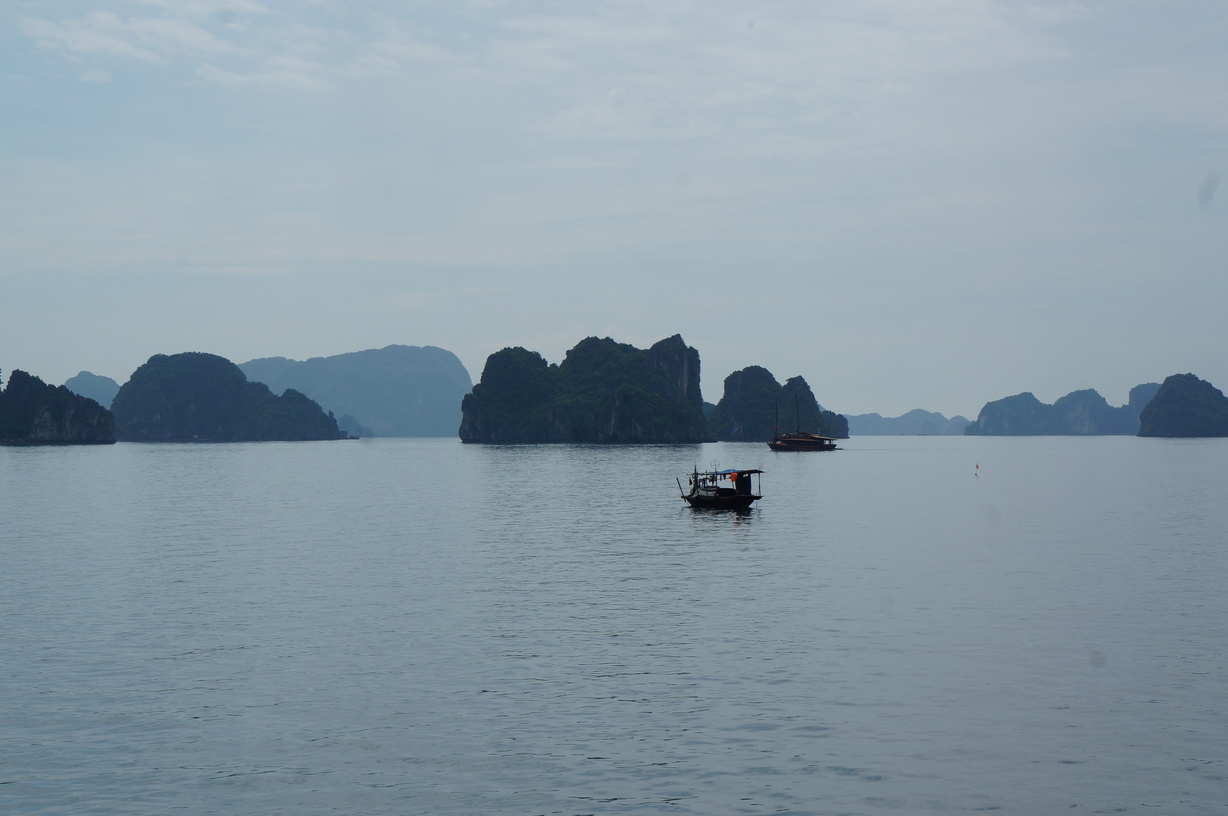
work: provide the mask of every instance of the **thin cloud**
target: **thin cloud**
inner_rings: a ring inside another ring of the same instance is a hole
[[[275,88],[317,91],[329,88],[330,84],[321,77],[318,66],[306,61],[283,58],[273,60],[264,68],[243,73],[223,69],[208,63],[201,63],[196,70],[196,76],[205,81],[235,89],[248,87],[263,88]]]
[[[273,11],[263,4],[246,0],[127,0],[129,2],[145,6],[160,8],[178,14],[200,17],[229,14],[274,15]]]
[[[200,53],[237,52],[241,50],[233,44],[223,41],[205,29],[186,21],[161,18],[138,18],[128,22],[126,28],[135,37],[147,45],[160,51],[192,55]]]
[[[105,12],[96,12],[86,17],[67,20],[61,23],[39,18],[27,18],[22,20],[21,27],[24,34],[35,41],[39,49],[60,51],[72,57],[100,55],[125,57],[150,62],[162,62],[162,56],[133,42],[132,34],[118,15]]]

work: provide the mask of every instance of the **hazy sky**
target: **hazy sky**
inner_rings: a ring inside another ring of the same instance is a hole
[[[6,0],[0,7],[0,369],[22,368],[56,384],[84,369],[122,381],[152,354],[203,350],[233,359],[324,356],[397,343],[454,350],[477,381],[488,354],[520,344],[556,362],[581,338],[596,334],[643,347],[677,332],[702,355],[704,397],[716,402],[729,372],[757,363],[783,379],[803,374],[824,406],[847,414],[925,409],[974,417],[985,402],[1028,390],[1047,403],[1075,389],[1095,388],[1116,406],[1132,386],[1189,371],[1228,390],[1228,193],[1218,183],[1228,164],[1228,3],[1209,2],[1008,2],[933,0],[733,3],[713,0],[359,2],[344,0]]]

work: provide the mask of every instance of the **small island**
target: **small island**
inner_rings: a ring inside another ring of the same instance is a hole
[[[918,409],[913,409],[898,417],[885,417],[877,413],[848,416],[850,434],[870,436],[883,435],[916,436],[963,435],[969,423],[968,418],[958,415],[948,418],[944,414]]]
[[[772,439],[777,431],[808,431],[826,437],[845,439],[849,436],[848,420],[843,416],[822,408],[805,379],[800,376],[790,378],[782,386],[767,369],[760,366],[751,366],[726,376],[723,395],[708,417],[709,429],[718,440],[765,442]]]
[[[976,421],[968,424],[964,431],[966,435],[1028,436],[1039,435],[1135,435],[1139,432],[1140,413],[1159,388],[1157,384],[1143,384],[1131,389],[1128,405],[1113,408],[1094,388],[1071,392],[1050,405],[1040,402],[1030,391],[987,403],[982,409]]]
[[[1142,412],[1138,436],[1149,437],[1187,438],[1228,436],[1228,398],[1216,387],[1191,373],[1168,376]]]
[[[236,364],[220,356],[198,352],[154,356],[136,370],[115,396],[112,404],[116,437],[121,441],[160,442],[187,441],[306,441],[345,438],[334,417],[306,396],[289,388],[279,398],[264,383],[250,382]]]
[[[63,386],[53,386],[22,370],[13,370],[10,375],[7,387],[0,394],[0,445],[75,445],[112,444],[116,442],[114,417],[111,412],[94,400],[73,393]]]
[[[616,444],[691,443],[711,441],[704,418],[700,386],[700,361],[698,352],[676,334],[644,350],[606,338],[587,337],[569,351],[561,365],[548,364],[540,354],[520,347],[504,349],[489,356],[479,383],[463,398],[459,438],[466,443],[599,443]]]

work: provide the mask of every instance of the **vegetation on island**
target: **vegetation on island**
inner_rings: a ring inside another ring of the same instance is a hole
[[[14,370],[10,375],[7,387],[0,394],[0,445],[113,444],[116,440],[113,414],[95,400],[75,394],[63,386],[53,386],[24,371]]]
[[[550,364],[538,353],[521,348],[506,348],[489,356],[480,381],[461,403],[462,418],[459,434],[463,442],[508,443],[575,442],[614,443],[689,443],[709,441],[700,391],[700,363],[698,351],[686,345],[677,334],[643,350],[605,338],[589,337],[574,346],[559,365]]]
[[[769,441],[778,427],[781,432],[806,431],[836,438],[849,438],[848,420],[843,416],[822,408],[805,379],[800,376],[791,378],[781,385],[767,369],[760,366],[751,366],[726,376],[723,395],[708,417],[709,431],[720,441]]]
[[[236,364],[220,356],[197,352],[153,356],[121,387],[112,404],[116,437],[122,441],[299,441],[343,438],[333,415],[324,413],[318,404],[293,388],[276,397],[264,383],[250,382]]]
[[[278,357],[254,359],[238,366],[250,380],[265,383],[275,392],[293,389],[308,396],[339,417],[338,424],[353,435],[413,437],[454,436],[461,421],[461,399],[470,391],[472,383],[469,373],[453,352],[440,348],[390,345],[381,349],[373,349],[299,361]]]
[[[1210,383],[1188,373],[1168,376],[1142,411],[1138,435],[1146,437],[1228,437],[1228,397]]]
[[[105,408],[110,408],[112,402],[120,387],[119,383],[109,377],[98,375],[88,371],[82,371],[65,381],[63,385],[75,394],[93,399]]]

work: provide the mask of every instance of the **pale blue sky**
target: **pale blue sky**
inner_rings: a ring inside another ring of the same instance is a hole
[[[1027,390],[1045,402],[1089,386],[1120,405],[1131,386],[1188,370],[1228,389],[1228,202],[1216,182],[1228,164],[1228,5],[1216,2],[988,2],[981,0],[738,3],[704,0],[375,2],[243,0],[8,0],[0,14],[0,369],[22,368],[58,384],[84,368],[122,381],[151,354],[198,350],[232,358],[324,356],[394,343],[441,346],[457,352],[476,381],[488,353],[519,344],[557,361],[582,337],[598,334],[643,347],[678,332],[702,354],[705,398],[715,401],[729,372],[756,363],[783,379],[803,374],[826,408],[897,415],[914,407],[973,417],[985,402]]]

